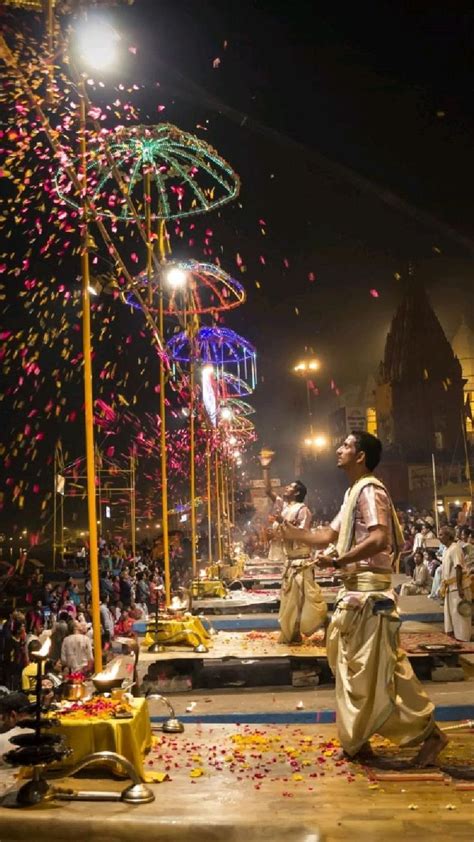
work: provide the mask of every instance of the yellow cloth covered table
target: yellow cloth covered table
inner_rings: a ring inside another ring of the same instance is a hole
[[[201,644],[209,645],[210,640],[210,636],[204,627],[202,623],[197,617],[190,616],[179,619],[158,619],[158,632],[155,631],[155,622],[148,622],[146,635],[144,639],[144,647],[147,648],[155,643],[174,645],[178,645],[182,644],[194,647]]]
[[[59,725],[52,728],[51,733],[59,733],[64,736],[72,752],[65,760],[51,765],[53,769],[72,767],[88,754],[99,751],[112,751],[122,755],[130,761],[144,780],[157,782],[164,779],[166,775],[145,774],[143,763],[145,753],[151,748],[153,740],[148,705],[146,699],[133,699],[134,715],[129,719],[102,719],[89,717],[77,718],[62,717]]]
[[[208,578],[204,579],[194,579],[191,586],[192,598],[202,598],[212,597],[225,598],[227,594],[227,591],[222,581],[218,578]]]
[[[227,581],[232,581],[237,578],[240,578],[244,573],[244,560],[239,560],[231,564],[223,564],[221,570],[221,574],[223,579]]]

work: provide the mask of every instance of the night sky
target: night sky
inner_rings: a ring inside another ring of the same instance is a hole
[[[227,323],[257,344],[260,383],[253,399],[259,441],[278,450],[277,472],[292,471],[291,437],[301,418],[304,389],[288,372],[307,346],[323,361],[317,411],[322,415],[330,405],[331,381],[342,391],[377,370],[390,320],[400,299],[409,263],[422,278],[449,338],[456,329],[464,312],[471,323],[474,317],[472,258],[474,251],[472,137],[474,118],[472,106],[474,12],[470,3],[387,3],[347,5],[306,2],[166,2],[138,0],[131,7],[111,10],[126,43],[137,47],[136,55],[127,55],[120,78],[146,83],[141,102],[142,121],[157,122],[157,103],[166,104],[165,119],[208,140],[233,166],[243,179],[240,200],[207,220],[223,247],[222,265],[246,285],[248,304],[228,317]],[[247,269],[242,275],[235,264],[239,252]],[[265,220],[265,237],[258,220]]]
[[[403,289],[395,274],[406,276],[409,262],[424,280],[449,338],[457,327],[462,312],[474,319],[472,258],[474,251],[472,137],[474,114],[472,106],[474,13],[469,3],[395,3],[344,4],[259,2],[234,4],[217,2],[138,3],[127,12],[151,78],[158,79],[169,106],[166,116],[187,129],[208,119],[208,139],[230,160],[242,177],[241,209],[231,206],[222,212],[221,239],[229,256],[238,250],[248,268],[243,278],[249,294],[248,306],[231,316],[232,325],[253,339],[258,347],[261,382],[254,398],[260,439],[284,452],[289,443],[287,432],[301,406],[301,384],[293,384],[287,372],[308,345],[324,363],[319,385],[323,415],[331,379],[342,389],[374,372],[382,355],[387,328]],[[257,221],[261,216],[267,222],[266,237],[260,238]],[[266,256],[265,270],[259,263],[259,254]],[[214,58],[222,59],[218,68],[213,69]],[[292,456],[281,467],[288,471]]]

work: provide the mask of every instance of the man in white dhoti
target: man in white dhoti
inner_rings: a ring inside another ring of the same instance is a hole
[[[459,543],[455,541],[455,531],[446,525],[440,529],[439,539],[446,548],[442,559],[440,592],[444,597],[444,627],[446,633],[461,641],[470,641],[472,630],[472,608],[471,579],[463,549]]]
[[[339,735],[343,750],[351,757],[371,758],[370,737],[377,733],[404,747],[421,745],[414,762],[424,767],[432,764],[448,740],[433,721],[433,706],[414,674],[407,655],[399,649],[400,619],[396,605],[396,596],[391,587],[391,573],[394,557],[401,547],[403,538],[393,505],[384,486],[372,473],[380,460],[382,445],[377,438],[365,432],[354,432],[348,436],[337,452],[338,466],[346,472],[350,485],[339,513],[329,527],[311,532],[297,533],[293,527],[283,524],[280,529],[286,538],[296,538],[322,549],[332,543],[336,543],[338,558],[328,563],[340,568],[343,584],[328,631],[327,646],[328,660],[336,680],[336,710]],[[320,554],[318,563],[324,567],[328,562]]]
[[[266,489],[274,504],[274,523],[271,532],[271,541],[280,543],[284,555],[285,565],[283,573],[280,600],[279,620],[281,631],[281,643],[300,643],[303,634],[309,636],[324,624],[327,616],[327,607],[320,588],[314,580],[314,568],[309,547],[297,540],[283,540],[279,530],[279,524],[284,523],[290,524],[298,530],[309,530],[312,518],[312,514],[304,502],[307,490],[302,481],[296,480],[285,487],[282,497],[277,497],[271,489],[269,481]]]

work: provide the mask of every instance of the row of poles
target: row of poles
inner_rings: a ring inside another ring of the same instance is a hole
[[[76,168],[69,162],[62,167],[76,193],[81,214],[80,231],[81,242],[82,326],[86,471],[91,589],[91,606],[93,626],[94,658],[96,673],[102,669],[97,508],[96,502],[97,476],[95,459],[91,311],[90,226],[94,222],[127,287],[134,288],[133,279],[89,194],[89,169],[87,119],[90,107],[83,76],[75,73],[79,104],[79,155]],[[123,179],[112,161],[111,171],[120,189],[145,244],[147,257],[148,303],[135,288],[134,293],[139,300],[159,355],[159,393],[162,526],[166,605],[171,600],[171,577],[168,518],[169,514],[166,430],[166,387],[169,375],[169,364],[164,347],[165,317],[163,278],[161,273],[158,289],[158,320],[152,312],[152,282],[158,268],[166,262],[170,251],[164,208],[157,207],[152,213],[150,170],[144,170],[144,228]],[[230,524],[235,515],[234,472],[230,470],[228,454],[221,458],[218,451],[219,433],[207,436],[206,457],[207,510],[210,561],[212,557],[213,496],[215,503],[215,516],[217,523],[215,554],[222,560],[225,540],[231,546]],[[47,0],[47,96],[43,101],[30,83],[27,74],[4,40],[0,35],[0,57],[19,81],[32,109],[39,120],[57,158],[61,158],[61,146],[44,110],[44,105],[54,101],[53,66],[55,22],[53,0]],[[193,315],[185,309],[183,315],[190,342],[189,372],[190,406],[190,507],[193,576],[197,566],[195,443],[195,324]],[[239,187],[238,177],[233,174],[235,188],[219,204],[237,196]],[[213,207],[210,201],[194,212],[205,212]],[[31,3],[19,1],[13,5],[31,9]],[[214,458],[214,495],[211,494],[213,454]],[[204,143],[193,139],[204,150],[203,155],[209,154]],[[132,530],[132,551],[135,552],[135,530]],[[158,232],[152,230],[153,220],[158,220]],[[132,522],[135,518],[135,496],[133,492],[133,501]],[[110,164],[110,151],[105,144],[105,154]],[[180,131],[172,126],[174,138]],[[214,172],[207,166],[207,174]],[[73,73],[72,63],[67,61]]]

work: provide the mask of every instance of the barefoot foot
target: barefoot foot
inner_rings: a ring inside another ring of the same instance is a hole
[[[449,742],[448,737],[436,726],[432,733],[430,735],[424,742],[414,760],[414,765],[423,768],[430,766],[435,765],[437,757]]]

